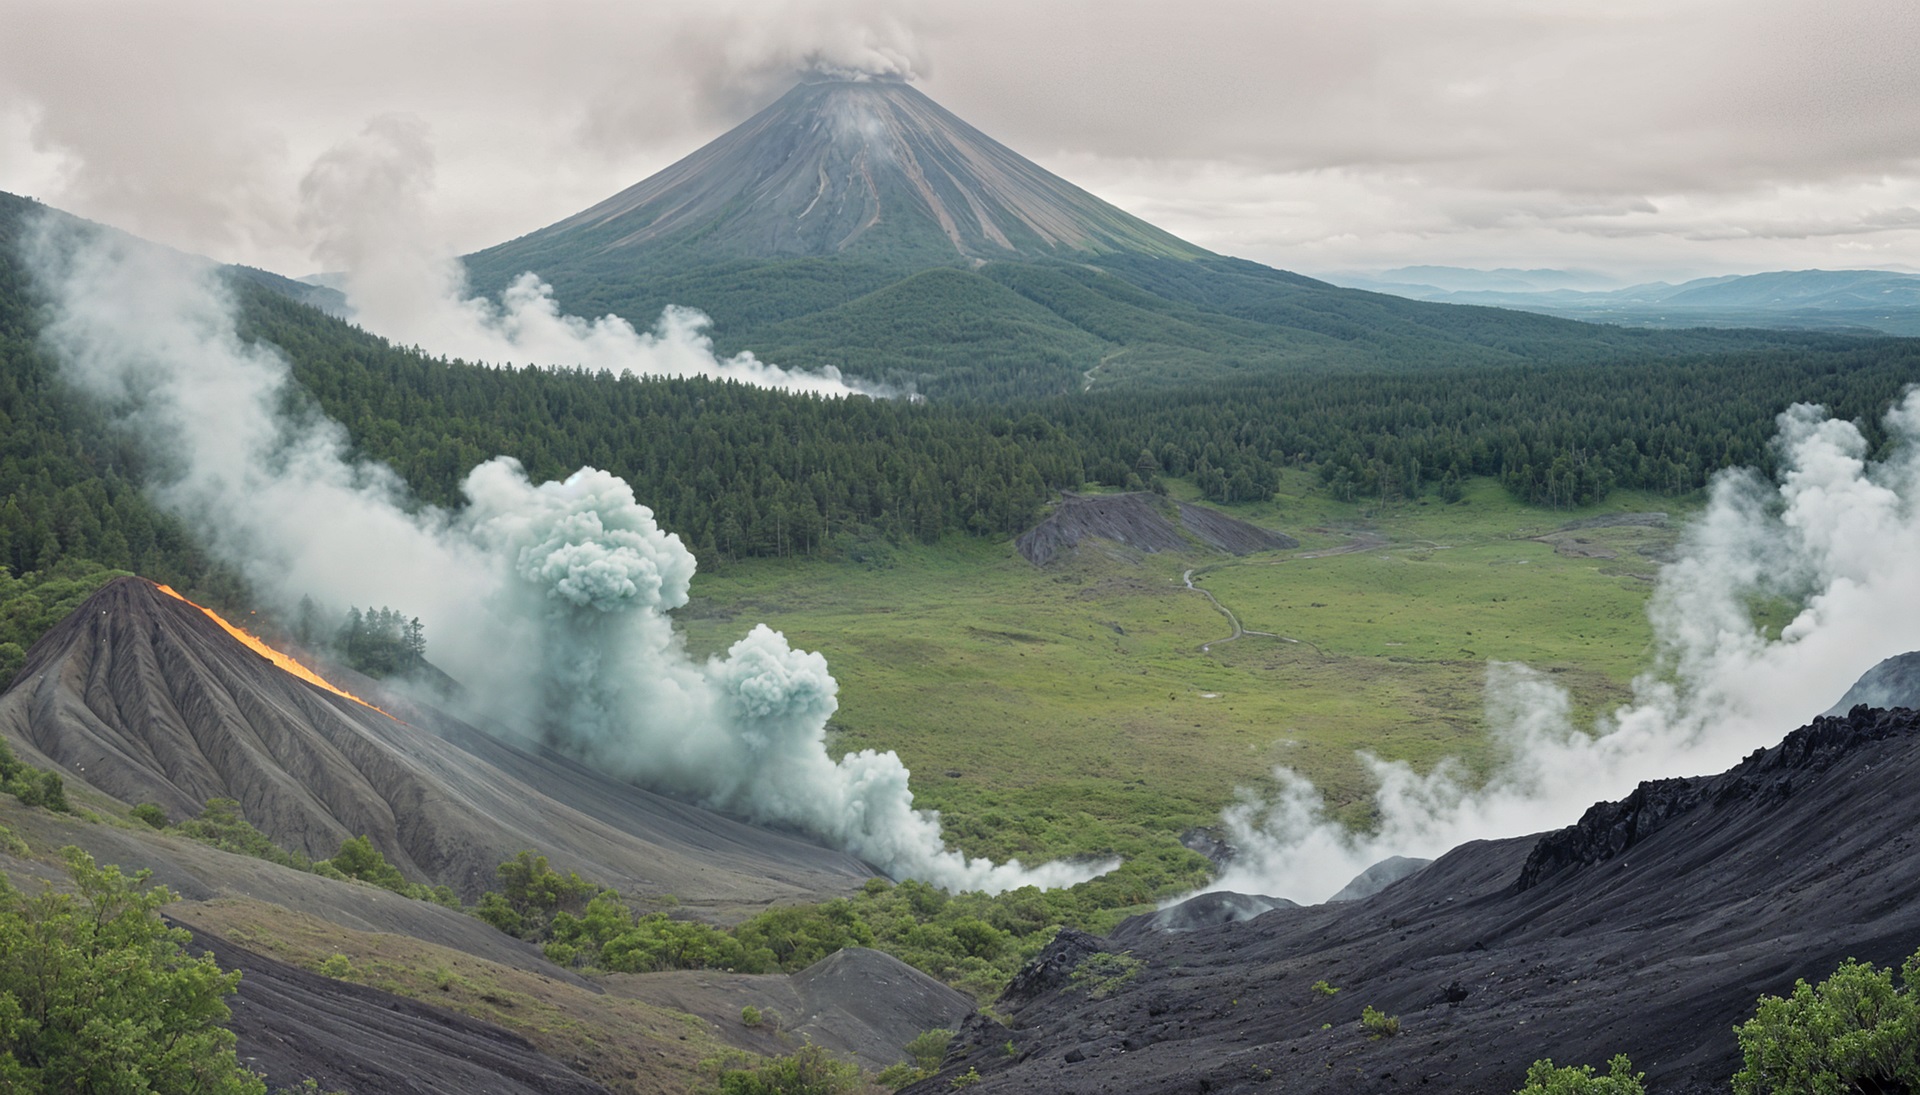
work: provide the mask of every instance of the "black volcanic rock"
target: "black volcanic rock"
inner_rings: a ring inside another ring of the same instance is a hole
[[[1652,782],[1557,834],[1464,844],[1418,873],[1361,902],[1281,911],[1185,933],[1131,935],[1124,943],[1143,967],[1105,1000],[1069,990],[1003,999],[1014,1026],[955,1048],[942,1075],[910,1090],[929,1095],[972,1067],[983,1077],[970,1091],[990,1092],[1383,1092],[1414,1089],[1505,1095],[1519,1087],[1532,1060],[1603,1065],[1615,1053],[1628,1053],[1654,1092],[1724,1092],[1739,1059],[1732,1028],[1751,1015],[1759,994],[1789,992],[1796,978],[1821,979],[1848,957],[1894,966],[1920,944],[1920,713],[1855,708],[1844,718],[1820,718],[1718,777]],[[1357,1021],[1367,1005],[1401,1019],[1397,1037],[1371,1039]],[[1530,862],[1536,865],[1530,886],[1516,885]],[[1098,941],[1075,940],[1075,953],[1090,952]],[[1312,989],[1319,980],[1339,990],[1333,996]]]
[[[1126,941],[1146,932],[1187,932],[1217,925],[1251,919],[1272,910],[1299,908],[1297,903],[1284,898],[1216,891],[1197,895],[1177,904],[1124,921],[1114,930],[1113,939]]]
[[[281,845],[317,859],[331,856],[345,838],[364,834],[411,879],[447,884],[470,900],[494,884],[497,864],[530,847],[550,856],[556,865],[636,895],[672,892],[689,906],[726,909],[848,892],[872,873],[856,859],[795,837],[749,826],[617,781],[550,751],[501,741],[425,706],[373,695],[395,718],[297,679],[232,638],[202,612],[139,578],[110,582],[36,643],[0,704],[0,731],[28,763],[58,769],[70,783],[95,788],[127,805],[156,802],[176,821],[193,815],[212,797],[236,798],[248,820]],[[363,678],[350,682],[355,690],[378,687]]]

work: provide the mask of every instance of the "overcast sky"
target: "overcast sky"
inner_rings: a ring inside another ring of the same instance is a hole
[[[771,100],[810,62],[911,73],[921,89],[989,134],[1101,196],[1207,248],[1309,273],[1418,264],[1591,268],[1631,279],[1811,267],[1920,267],[1920,0],[984,0],[930,5],[899,0],[445,0],[141,0],[0,0],[0,187],[185,248],[294,274],[313,271],[319,227],[300,215],[299,182],[316,158],[384,114],[411,115],[426,124],[438,162],[432,229],[453,249],[474,250],[549,224],[669,164]]]

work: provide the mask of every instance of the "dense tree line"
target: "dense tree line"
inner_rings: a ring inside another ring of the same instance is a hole
[[[431,503],[455,505],[464,471],[498,452],[517,456],[538,477],[558,477],[586,463],[619,473],[701,556],[814,555],[845,534],[929,540],[955,530],[1002,537],[1027,527],[1055,490],[1091,484],[1147,486],[1158,476],[1190,477],[1212,501],[1237,502],[1271,496],[1281,468],[1312,467],[1335,497],[1397,499],[1455,491],[1468,476],[1495,476],[1524,501],[1557,507],[1592,503],[1617,486],[1678,493],[1697,489],[1722,467],[1770,464],[1774,417],[1794,401],[1820,402],[1876,432],[1878,414],[1920,375],[1920,343],[1904,340],[1840,341],[1825,349],[1793,348],[1563,367],[1520,365],[1457,367],[1414,372],[1336,369],[1271,371],[1181,388],[1097,391],[1003,403],[801,398],[727,383],[647,380],[577,371],[479,368],[405,353],[350,330],[315,323],[295,305],[262,296],[249,304],[255,331],[290,350],[301,382],[371,456],[391,462]]]
[[[818,555],[869,539],[930,541],[954,532],[1003,537],[1028,528],[1055,491],[1091,484],[1144,488],[1164,476],[1187,478],[1218,503],[1270,497],[1284,468],[1311,468],[1339,499],[1452,497],[1467,477],[1494,476],[1525,501],[1560,507],[1594,502],[1616,487],[1689,492],[1725,466],[1769,464],[1773,417],[1793,401],[1822,401],[1843,417],[1873,420],[1920,372],[1920,342],[1848,339],[1698,356],[1587,361],[1578,365],[1472,364],[1411,370],[1339,367],[1259,368],[1189,384],[1116,386],[1019,400],[883,400],[800,397],[721,382],[648,380],[575,370],[467,365],[396,347],[247,282],[236,284],[246,331],[285,349],[299,387],[291,398],[342,422],[362,455],[391,464],[427,504],[457,507],[466,471],[499,453],[519,458],[537,479],[560,478],[586,463],[620,474],[701,559]],[[183,528],[137,489],[147,471],[139,447],[62,384],[37,338],[38,314],[17,264],[0,262],[0,563],[14,575],[51,574],[67,559],[139,572],[232,604],[242,598],[237,580],[205,560]]]

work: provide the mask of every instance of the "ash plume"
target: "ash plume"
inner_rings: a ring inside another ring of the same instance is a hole
[[[210,264],[115,233],[46,221],[30,250],[35,277],[53,306],[43,336],[71,381],[104,402],[153,455],[155,498],[197,530],[207,548],[289,612],[303,595],[336,612],[351,604],[407,604],[434,636],[434,660],[471,687],[475,709],[643,785],[760,822],[797,828],[864,858],[884,872],[962,890],[1071,885],[1113,867],[1054,863],[1033,868],[966,857],[945,847],[936,811],[915,810],[907,770],[893,753],[863,751],[832,760],[824,743],[838,688],[820,654],[794,650],[779,633],[757,626],[723,656],[699,662],[686,652],[668,614],[686,602],[696,560],[616,475],[585,467],[562,482],[532,483],[518,463],[502,456],[473,469],[462,484],[467,504],[453,511],[415,505],[401,479],[384,465],[350,459],[346,430],[302,402],[279,350],[238,336],[232,301]]]
[[[526,363],[646,376],[699,377],[737,381],[755,386],[831,396],[892,394],[885,389],[848,381],[832,366],[816,372],[785,369],[744,352],[723,359],[714,353],[707,316],[691,308],[668,306],[651,331],[641,331],[612,313],[592,320],[563,313],[550,285],[531,272],[520,274],[495,301],[469,294],[464,268],[430,231],[429,197],[434,185],[435,159],[424,123],[406,116],[385,116],[372,120],[360,135],[323,153],[301,182],[302,225],[320,236],[315,255],[326,267],[340,271],[353,322],[396,343],[415,346],[438,355],[494,364]]]
[[[1391,855],[1436,856],[1467,840],[1514,836],[1573,823],[1595,800],[1623,797],[1641,780],[1718,772],[1823,712],[1861,674],[1884,658],[1920,647],[1920,410],[1920,390],[1913,390],[1885,415],[1893,446],[1885,460],[1869,461],[1868,442],[1854,423],[1832,420],[1821,407],[1799,403],[1779,416],[1775,444],[1781,470],[1774,482],[1749,469],[1722,473],[1711,485],[1709,506],[1685,535],[1679,559],[1662,570],[1648,608],[1655,635],[1655,664],[1633,682],[1634,699],[1585,729],[1574,724],[1568,693],[1523,664],[1490,662],[1486,690],[1487,718],[1501,758],[1491,775],[1477,785],[1460,763],[1446,760],[1426,773],[1363,753],[1361,759],[1376,782],[1377,830],[1356,833],[1331,820],[1314,785],[1293,770],[1275,769],[1276,791],[1264,797],[1249,791],[1222,816],[1239,855],[1211,888],[1321,901],[1369,865]],[[1754,623],[1755,604],[1790,605],[1791,619],[1775,633]]]

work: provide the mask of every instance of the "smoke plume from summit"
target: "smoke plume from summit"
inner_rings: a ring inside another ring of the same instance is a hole
[[[1779,478],[1771,483],[1751,469],[1722,473],[1713,483],[1707,510],[1686,534],[1679,560],[1663,568],[1649,606],[1657,653],[1654,667],[1634,681],[1634,699],[1588,729],[1574,725],[1567,693],[1525,665],[1495,662],[1487,667],[1487,715],[1503,758],[1489,779],[1475,787],[1460,764],[1444,761],[1423,776],[1404,763],[1360,756],[1377,783],[1377,831],[1357,834],[1332,821],[1313,784],[1288,769],[1275,769],[1278,791],[1265,799],[1250,792],[1222,818],[1240,854],[1212,887],[1316,901],[1333,893],[1365,867],[1390,855],[1436,856],[1467,840],[1513,836],[1573,823],[1595,800],[1621,797],[1643,779],[1716,773],[1821,713],[1864,672],[1886,657],[1920,647],[1920,388],[1886,413],[1885,427],[1894,444],[1885,461],[1870,462],[1867,441],[1854,423],[1832,420],[1820,406],[1795,405],[1778,418]],[[1754,604],[1789,604],[1792,619],[1773,634],[1754,623]]]
[[[792,649],[779,633],[757,626],[721,657],[698,661],[685,651],[667,613],[686,603],[696,560],[617,476],[586,467],[561,482],[533,483],[518,463],[503,456],[473,469],[462,485],[468,504],[455,512],[414,505],[401,479],[383,465],[350,459],[346,430],[300,402],[278,350],[239,338],[228,293],[211,265],[128,237],[49,220],[42,227],[31,259],[54,311],[43,335],[71,380],[105,402],[153,455],[156,499],[198,530],[207,548],[288,609],[304,595],[335,611],[352,604],[404,604],[431,629],[435,660],[471,688],[476,708],[623,777],[759,821],[802,829],[899,877],[915,877],[954,890],[1071,885],[1112,867],[971,860],[944,847],[937,812],[914,810],[907,770],[894,754],[863,751],[832,760],[825,749],[826,722],[837,708],[836,684],[821,655]]]
[[[440,355],[499,365],[513,363],[600,370],[644,376],[703,377],[832,396],[890,394],[879,388],[849,383],[831,366],[818,372],[784,369],[744,352],[720,359],[705,331],[711,320],[694,309],[669,305],[651,331],[639,331],[621,317],[609,314],[592,320],[563,313],[550,285],[529,271],[513,281],[496,301],[469,294],[464,269],[429,229],[435,160],[424,124],[410,117],[384,116],[371,121],[359,136],[333,147],[316,161],[301,183],[302,224],[317,235],[316,257],[329,268],[340,271],[354,322],[392,341]]]

